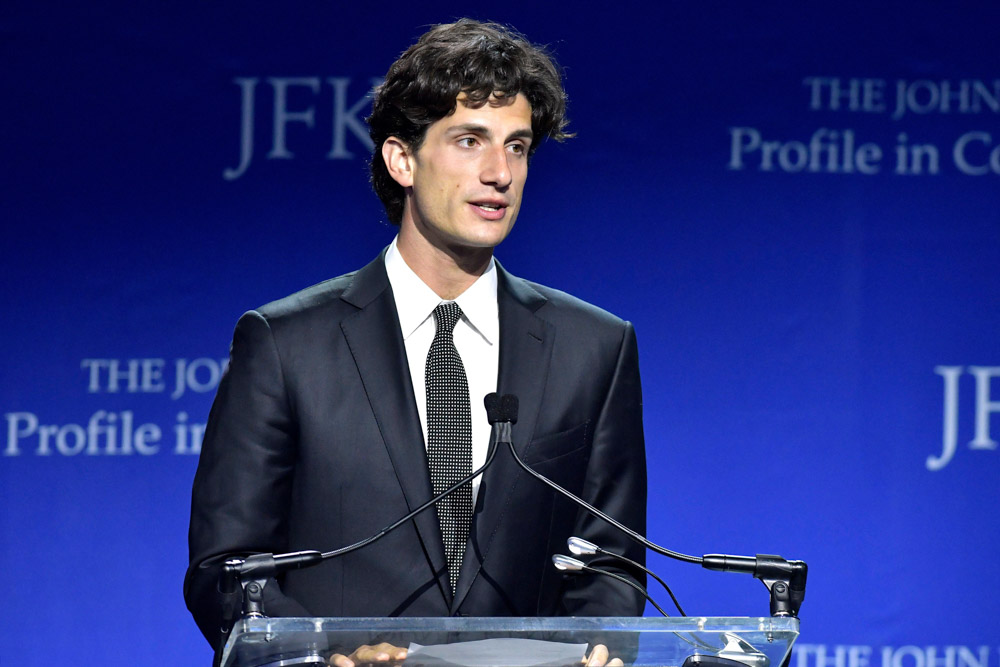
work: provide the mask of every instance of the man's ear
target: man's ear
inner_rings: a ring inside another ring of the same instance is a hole
[[[391,136],[382,143],[382,157],[390,176],[403,188],[411,187],[413,183],[413,163],[412,154],[408,145],[396,137]]]

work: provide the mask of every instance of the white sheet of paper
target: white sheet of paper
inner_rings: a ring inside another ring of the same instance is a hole
[[[402,667],[457,667],[531,667],[580,665],[585,655],[587,644],[574,644],[515,638],[495,638],[459,643],[427,646],[411,643],[408,649],[408,656]]]

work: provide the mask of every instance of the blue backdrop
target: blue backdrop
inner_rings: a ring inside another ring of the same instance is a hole
[[[6,3],[0,11],[3,262],[0,492],[1,652],[3,665],[51,664],[207,664],[210,653],[181,601],[190,489],[200,435],[237,317],[245,310],[368,262],[394,235],[366,181],[365,95],[395,57],[429,25],[465,14],[514,24],[534,41],[550,44],[565,67],[574,140],[542,146],[532,165],[520,223],[496,254],[512,272],[573,293],[633,321],[639,335],[650,480],[649,522],[652,539],[688,553],[777,553],[809,562],[811,570],[795,667],[996,667],[1000,665],[998,531],[1000,408],[1000,76],[996,2],[822,3],[621,3],[599,10],[514,1],[488,12],[434,1],[377,7],[333,3]],[[757,580],[652,559],[690,612],[699,615],[767,615],[767,593]]]

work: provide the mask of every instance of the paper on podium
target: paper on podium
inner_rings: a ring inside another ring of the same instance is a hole
[[[549,667],[581,665],[586,652],[587,644],[576,644],[517,638],[495,638],[482,640],[427,646],[411,643],[403,667]]]

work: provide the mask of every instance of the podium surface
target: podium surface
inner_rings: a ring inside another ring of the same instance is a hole
[[[280,667],[296,665],[321,665],[331,653],[350,653],[359,646],[384,641],[412,649],[404,667],[559,667],[563,665],[578,667],[588,647],[600,643],[607,645],[613,657],[620,657],[626,665],[670,667],[683,665],[692,656],[697,656],[688,665],[724,665],[754,667],[780,667],[799,633],[799,619],[787,617],[691,617],[673,618],[593,617],[527,618],[504,617],[498,618],[453,617],[441,618],[242,618],[234,627],[222,655],[222,667]]]

